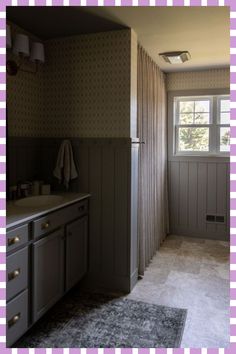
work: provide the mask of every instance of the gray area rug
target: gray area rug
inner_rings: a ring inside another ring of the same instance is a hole
[[[70,293],[58,303],[15,344],[14,347],[21,348],[61,348],[65,347],[76,348],[112,348],[119,347],[130,348],[135,347],[142,348],[150,348],[165,347],[175,348],[180,346],[181,340],[186,318],[187,310],[167,307],[121,298],[115,298],[109,295],[81,293],[74,291]]]

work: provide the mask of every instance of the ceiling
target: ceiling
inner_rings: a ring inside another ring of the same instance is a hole
[[[214,68],[226,67],[230,65],[230,13],[228,7],[82,7],[7,7],[7,18],[27,30],[44,39],[80,34],[123,29],[124,28],[131,28],[137,33],[139,41],[149,54],[162,70],[167,72],[176,71],[199,70]],[[180,50],[186,50],[190,52],[191,56],[191,60],[183,64],[171,65],[165,62],[157,53],[168,51],[178,51]]]
[[[85,8],[77,7],[71,7],[57,6],[53,7],[45,6],[35,7],[11,6],[7,8],[7,19],[42,39],[46,40],[49,39],[74,35],[116,30],[127,28],[128,27],[118,22],[120,21],[114,21],[107,18],[85,10]]]

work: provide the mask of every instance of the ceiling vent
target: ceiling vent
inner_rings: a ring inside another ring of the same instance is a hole
[[[190,60],[191,57],[189,52],[187,51],[174,51],[176,52],[171,52],[159,53],[160,56],[167,62],[171,64],[180,64],[185,62],[189,60]]]

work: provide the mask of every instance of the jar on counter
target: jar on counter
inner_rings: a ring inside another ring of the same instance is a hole
[[[12,185],[14,186],[10,186],[10,200],[16,200],[17,198],[17,185]]]

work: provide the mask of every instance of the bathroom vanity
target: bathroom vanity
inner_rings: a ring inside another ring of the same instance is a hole
[[[86,274],[88,265],[88,212],[89,194],[65,193],[58,201],[51,205],[23,206],[18,205],[11,201],[7,206],[7,256],[6,261],[7,273],[7,292],[6,296],[7,304],[7,313],[6,317],[7,325],[7,348],[13,344],[51,307]]]

